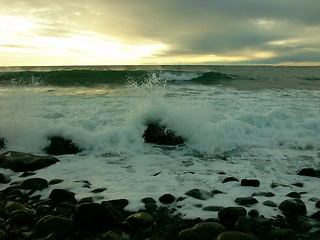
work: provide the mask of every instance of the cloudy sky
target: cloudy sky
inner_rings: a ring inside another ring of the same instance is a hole
[[[19,65],[92,65],[141,64],[269,64],[304,65],[320,65],[320,4],[319,0],[167,0],[23,0],[0,0],[0,66]]]

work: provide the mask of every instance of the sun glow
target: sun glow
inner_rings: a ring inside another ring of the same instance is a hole
[[[126,42],[122,40],[94,32],[84,31],[73,32],[60,36],[54,36],[41,34],[41,29],[45,27],[35,20],[31,18],[21,17],[12,17],[8,16],[0,18],[0,52],[4,55],[0,61],[0,65],[17,65],[17,63],[12,63],[3,59],[9,59],[13,57],[19,57],[29,64],[43,65],[70,64],[70,62],[78,64],[126,64],[135,63],[143,60],[143,58],[149,58],[158,53],[166,49],[166,45],[156,42],[134,43]],[[60,64],[55,62],[59,60]]]

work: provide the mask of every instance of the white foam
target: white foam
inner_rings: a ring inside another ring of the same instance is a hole
[[[7,149],[43,154],[42,150],[48,143],[47,137],[51,135],[60,135],[70,138],[85,150],[80,155],[59,156],[61,162],[37,172],[36,176],[48,179],[61,178],[65,181],[42,191],[43,197],[47,197],[52,188],[65,188],[75,192],[78,199],[92,195],[97,201],[120,198],[130,199],[129,210],[137,210],[142,207],[141,198],[148,196],[158,199],[163,193],[170,193],[178,197],[194,187],[208,191],[214,188],[227,193],[214,196],[205,201],[189,198],[175,204],[186,217],[215,217],[216,213],[201,210],[198,206],[227,206],[236,205],[234,201],[235,197],[250,196],[253,192],[274,191],[277,196],[270,199],[279,204],[290,191],[303,191],[308,192],[301,197],[307,205],[309,212],[314,209],[314,203],[307,200],[311,197],[316,197],[320,179],[299,176],[295,173],[304,166],[319,167],[320,129],[319,92],[293,90],[249,92],[233,90],[215,86],[187,85],[183,86],[160,84],[154,84],[149,81],[143,84],[109,89],[73,89],[63,88],[52,91],[42,87],[29,89],[18,88],[1,90],[0,99],[1,116],[0,121],[0,133],[8,142]],[[161,148],[144,143],[142,137],[147,121],[156,118],[187,140],[185,146],[174,148]],[[248,178],[258,179],[262,182],[260,188],[248,187],[241,187],[239,182],[221,183],[226,176],[233,176],[239,179]],[[266,197],[256,197],[260,202],[254,207],[267,216],[277,215],[278,211],[262,205]],[[291,188],[281,187],[274,190],[269,186],[273,182],[289,184]],[[107,191],[93,195],[90,190],[105,186]],[[84,188],[79,180],[88,180],[91,184],[91,188]],[[301,189],[290,184],[302,181],[306,185]],[[14,181],[18,179],[18,174],[7,171]],[[228,161],[220,160],[219,155],[227,156]],[[221,176],[220,172],[227,173]]]

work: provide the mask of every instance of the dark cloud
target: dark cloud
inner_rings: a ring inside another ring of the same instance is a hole
[[[273,51],[277,53],[274,61],[299,61],[299,56],[301,61],[320,61],[315,52],[319,53],[320,45],[315,43],[320,41],[320,5],[318,0],[271,0],[267,1],[245,0],[238,1],[232,0],[164,0],[158,1],[136,0],[119,1],[95,0],[90,1],[78,0],[63,0],[50,1],[34,0],[22,1],[2,0],[4,8],[0,9],[0,14],[17,14],[31,16],[37,18],[42,27],[35,33],[42,36],[66,36],[72,33],[76,34],[81,31],[89,31],[118,38],[127,43],[157,42],[166,44],[169,48],[162,56],[179,55],[191,55],[212,54],[229,55],[233,53],[251,50],[260,51]],[[275,42],[294,39],[302,39],[294,43],[280,45]],[[310,43],[307,39],[314,39]]]

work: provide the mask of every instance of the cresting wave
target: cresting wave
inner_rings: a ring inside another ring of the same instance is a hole
[[[4,72],[0,73],[0,84],[16,86],[26,86],[30,87],[35,86],[35,87],[42,86],[77,86],[94,87],[98,85],[122,85],[131,82],[142,83],[148,79],[152,78],[156,78],[161,81],[174,82],[182,82],[186,81],[195,83],[206,84],[210,84],[221,83],[221,82],[234,79],[234,77],[230,75],[218,72],[200,72],[178,71],[132,70],[69,70],[63,71],[32,71],[10,72]]]

